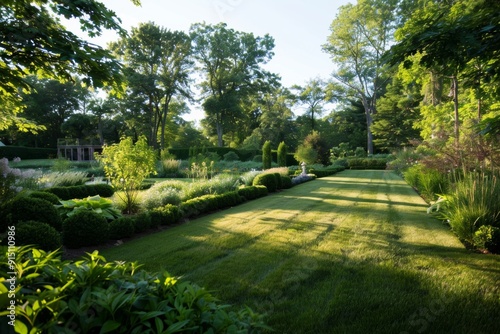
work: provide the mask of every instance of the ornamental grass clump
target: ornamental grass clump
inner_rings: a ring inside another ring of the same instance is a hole
[[[442,218],[448,221],[452,229],[462,241],[469,245],[474,245],[474,234],[482,225],[500,226],[500,184],[495,176],[490,176],[483,174],[469,174],[455,184],[454,188],[451,192],[444,196],[439,213]]]

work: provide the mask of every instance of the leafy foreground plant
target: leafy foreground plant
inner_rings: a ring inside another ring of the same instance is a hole
[[[113,203],[110,199],[102,198],[98,195],[94,196],[90,196],[86,198],[82,199],[76,199],[64,201],[60,201],[61,205],[56,206],[60,214],[63,218],[72,216],[80,210],[88,210],[97,213],[105,218],[109,220],[113,220],[122,216],[121,212],[113,206]]]
[[[204,289],[188,282],[180,282],[165,272],[153,275],[139,269],[137,263],[116,263],[108,262],[95,251],[81,260],[74,262],[60,260],[58,252],[47,253],[33,248],[19,247],[15,253],[15,270],[8,268],[7,248],[3,247],[1,252],[0,283],[0,332],[7,333],[13,327],[17,333],[142,333],[258,333],[265,328],[262,317],[248,308],[235,312],[230,310],[228,305],[221,305],[216,298]],[[11,281],[6,279],[12,271],[16,272],[15,304],[12,304]],[[14,308],[16,320],[13,320],[9,307]]]

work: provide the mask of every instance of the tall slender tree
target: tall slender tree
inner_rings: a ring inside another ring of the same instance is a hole
[[[336,69],[332,75],[334,80],[346,87],[345,92],[348,98],[361,100],[365,111],[367,129],[367,148],[368,154],[373,154],[373,137],[371,129],[373,121],[373,116],[376,112],[376,105],[378,97],[382,94],[388,78],[388,66],[381,61],[382,55],[388,50],[393,39],[393,35],[397,22],[397,0],[359,0],[356,5],[350,4],[340,7],[339,12],[330,27],[331,33],[328,37],[327,42],[322,49],[331,55],[331,59],[336,64]]]

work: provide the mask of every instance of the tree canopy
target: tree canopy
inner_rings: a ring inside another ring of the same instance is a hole
[[[111,55],[109,51],[82,39],[66,29],[62,23],[62,19],[78,20],[81,30],[92,36],[99,36],[103,29],[115,30],[121,34],[127,33],[120,27],[120,19],[100,2],[95,0],[82,1],[62,0],[3,0],[0,9],[0,130],[15,124],[22,126],[27,122],[19,117],[19,89],[30,90],[31,87],[25,78],[29,75],[38,75],[68,81],[73,79],[75,74],[80,76],[81,80],[88,85],[99,87],[113,84],[120,79],[120,65]],[[23,128],[28,130],[36,127],[28,122],[28,126]],[[132,0],[135,4],[139,4],[140,0]]]

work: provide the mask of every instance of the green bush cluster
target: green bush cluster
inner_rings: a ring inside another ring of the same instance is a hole
[[[344,170],[345,168],[341,166],[327,166],[329,167],[319,168],[313,168],[309,170],[309,173],[315,174],[317,178],[325,177],[333,175],[339,172]]]
[[[225,208],[239,204],[245,200],[238,193],[238,191],[232,191],[221,194],[215,195],[216,194],[202,196],[187,200],[181,204],[180,209],[184,217],[190,217],[206,213]]]
[[[56,250],[62,247],[61,234],[53,227],[45,223],[37,221],[26,221],[18,224],[15,229],[16,233],[15,235],[16,241],[16,245],[20,246],[23,245],[33,245],[34,247],[42,249],[46,251],[51,251]]]
[[[61,204],[60,203],[60,198],[56,195],[55,194],[43,191],[34,191],[30,193],[29,192],[29,197],[36,198],[38,198],[49,202],[55,205]]]
[[[135,224],[133,219],[128,217],[122,217],[109,222],[109,235],[110,239],[117,240],[124,238],[132,237],[135,231]]]
[[[61,219],[54,205],[47,201],[39,198],[25,196],[21,194],[2,206],[2,215],[4,218],[0,224],[3,224],[0,227],[2,231],[6,230],[8,225],[14,225],[14,226],[23,221],[36,221],[48,224],[60,232],[61,228]]]
[[[251,200],[266,196],[268,195],[268,191],[267,187],[261,185],[258,185],[254,186],[246,186],[238,189],[238,194],[243,197],[247,200]]]
[[[62,230],[63,244],[69,248],[81,248],[79,247],[98,245],[104,243],[109,239],[109,223],[104,217],[93,211],[79,210],[73,215],[65,219],[63,223]]]
[[[489,225],[483,225],[475,232],[473,238],[474,246],[478,248],[483,250],[487,250],[493,253],[500,253],[500,228]]]
[[[348,158],[347,160],[348,164],[348,168],[353,169],[386,169],[388,160],[385,158]]]
[[[166,205],[152,209],[150,212],[151,219],[151,223],[152,227],[157,227],[161,225],[169,225],[177,223],[181,217],[181,213],[178,205],[167,204]]]
[[[436,200],[440,194],[446,193],[449,187],[450,181],[448,176],[435,169],[426,167],[420,164],[416,164],[408,168],[403,172],[403,176],[406,182],[419,192],[424,199],[429,202]]]
[[[110,197],[114,195],[114,190],[112,186],[108,184],[89,184],[87,185],[74,186],[64,187],[54,187],[43,190],[45,191],[54,194],[63,200],[66,200],[78,198],[85,198],[85,197],[98,195],[102,197]]]
[[[268,328],[263,321],[263,317],[255,313],[248,307],[240,310],[231,310],[228,305],[223,305],[205,289],[186,281],[181,281],[165,272],[152,274],[138,268],[138,263],[126,263],[108,262],[95,251],[79,261],[63,261],[57,252],[48,253],[37,249],[22,247],[16,251],[15,263],[19,266],[15,285],[22,287],[15,294],[14,312],[16,316],[16,328],[23,333],[134,333],[259,333]],[[0,326],[7,326],[9,310],[9,298],[1,298],[0,303]],[[7,247],[0,249],[0,263],[7,263]],[[8,266],[0,266],[0,277],[8,277]],[[9,329],[1,328],[2,333]]]
[[[254,179],[252,185],[256,186],[257,185],[261,185],[266,186],[269,192],[276,192],[278,184],[276,175],[271,173],[264,173],[257,175]]]

